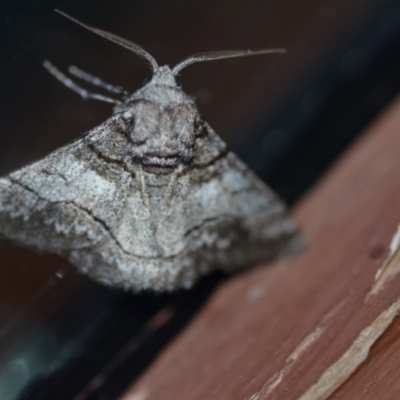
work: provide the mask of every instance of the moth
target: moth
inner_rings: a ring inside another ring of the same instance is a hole
[[[148,64],[152,72],[152,79],[132,95],[76,68],[69,71],[78,77],[123,96],[122,100],[88,92],[67,77],[47,61],[44,65],[54,76],[83,97],[107,101],[115,104],[113,115],[103,123],[43,159],[0,178],[0,234],[22,245],[64,256],[82,272],[104,284],[136,291],[149,289],[162,292],[191,287],[198,278],[213,268],[232,272],[263,260],[269,260],[297,249],[299,243],[296,225],[286,212],[284,203],[245,166],[201,117],[192,98],[187,95],[176,82],[177,75],[186,67],[197,62],[278,52],[282,50],[238,51],[224,51],[194,54],[172,68],[158,65],[154,58],[137,44],[102,30],[88,26],[60,12],[85,28],[134,52]]]

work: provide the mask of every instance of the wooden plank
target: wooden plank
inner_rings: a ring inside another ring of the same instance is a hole
[[[398,318],[391,324],[398,312],[395,301],[400,294],[400,276],[393,275],[373,297],[365,298],[375,279],[375,274],[387,256],[389,243],[400,220],[400,186],[397,179],[400,168],[400,98],[342,158],[295,210],[295,215],[308,242],[308,248],[296,257],[267,266],[259,266],[224,282],[193,321],[158,358],[147,372],[122,396],[122,400],[145,399],[258,399],[319,399],[330,398],[342,399],[377,398],[392,398],[398,387],[393,382],[392,372],[398,370],[400,351],[395,339],[400,325]],[[373,395],[365,395],[365,387],[369,389]]]

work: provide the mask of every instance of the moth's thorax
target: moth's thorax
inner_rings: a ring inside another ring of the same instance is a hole
[[[127,99],[118,109],[127,127],[132,159],[135,163],[140,164],[145,171],[156,174],[168,174],[172,172],[179,166],[188,165],[192,159],[195,136],[195,121],[199,115],[193,100],[183,92],[176,82],[168,66],[161,67],[148,83]]]
[[[193,107],[195,107],[193,100],[185,93],[177,83],[173,74],[168,66],[163,66],[152,76],[151,80],[127,99],[127,102],[141,99],[145,99],[150,101],[159,103],[161,105],[168,106],[172,103],[179,103],[189,104]]]

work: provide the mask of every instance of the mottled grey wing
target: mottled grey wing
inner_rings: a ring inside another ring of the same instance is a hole
[[[132,164],[126,130],[120,117],[115,115],[80,139],[58,150],[41,160],[0,179],[0,233],[20,244],[33,247],[41,251],[54,252],[65,256],[82,271],[103,283],[136,291],[148,288],[159,291],[171,290],[181,287],[190,287],[201,274],[215,267],[231,271],[264,259],[270,259],[292,248],[296,234],[295,224],[286,214],[283,204],[236,156],[227,150],[225,145],[206,123],[197,128],[193,163],[170,176],[145,173],[139,167]]]
[[[125,152],[122,145],[127,141],[120,129],[116,129],[117,120],[113,117],[81,138],[66,146],[57,150],[41,160],[14,172],[0,179],[0,234],[20,244],[32,247],[45,252],[53,252],[70,257],[72,252],[78,250],[90,252],[110,239],[111,230],[118,223],[119,210],[123,208],[125,192],[119,188],[129,186],[133,174],[122,165]],[[114,158],[109,157],[106,166],[103,159],[108,155],[101,155],[92,144],[99,140],[108,143],[115,149],[120,146],[114,153]]]
[[[227,149],[225,144],[205,122],[199,129],[194,153],[195,157],[193,165],[187,172],[186,182],[182,176],[174,194],[175,203],[183,205],[178,221],[171,215],[163,225],[164,236],[168,241],[168,232],[182,230],[181,235],[185,240],[185,251],[190,254],[191,264],[201,272],[212,267],[219,267],[228,271],[233,271],[263,260],[269,260],[281,255],[292,253],[300,248],[301,244],[294,221],[288,216],[284,204],[273,191],[269,188],[232,153]]]

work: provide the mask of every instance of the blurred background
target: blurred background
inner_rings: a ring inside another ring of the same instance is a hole
[[[64,71],[72,64],[134,93],[150,73],[142,60],[132,53],[87,31],[53,11],[58,8],[85,22],[136,42],[153,55],[159,64],[174,65],[195,52],[230,49],[286,48],[288,53],[196,64],[184,70],[178,79],[185,91],[195,96],[202,115],[233,150],[292,206],[305,193],[375,117],[390,104],[400,88],[400,0],[285,0],[281,1],[237,0],[188,1],[180,0],[3,0],[0,5],[0,175],[4,174],[42,157],[105,120],[111,113],[110,104],[83,100],[48,74],[41,64],[47,59]],[[205,278],[192,290],[171,295],[132,294],[103,287],[76,273],[65,260],[53,255],[42,255],[0,240],[0,399],[115,399],[146,368],[168,342],[177,335],[224,277],[217,273]]]

